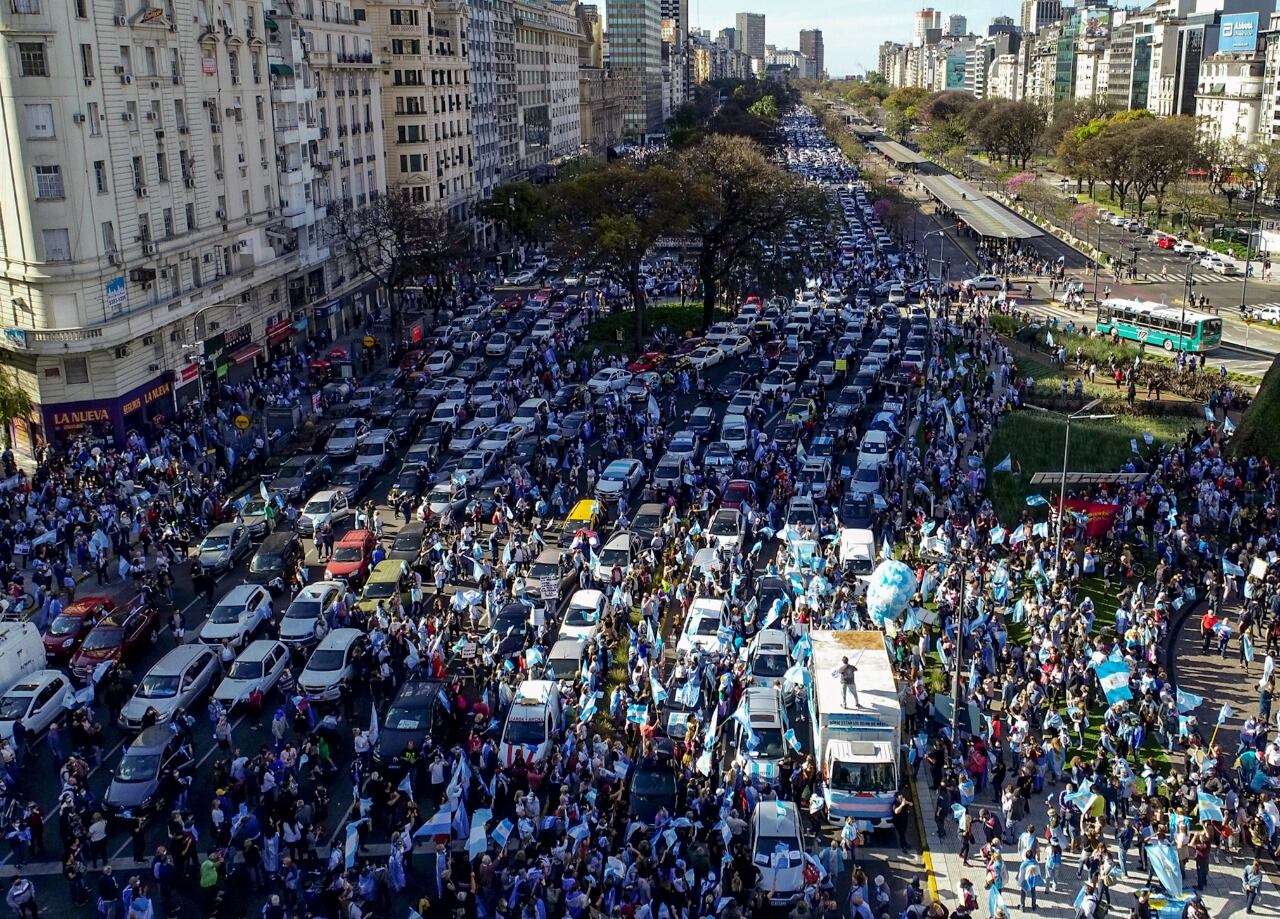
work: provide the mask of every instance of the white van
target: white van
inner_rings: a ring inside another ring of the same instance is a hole
[[[865,591],[876,562],[875,539],[871,530],[862,528],[841,528],[839,536],[839,560],[843,571],[856,577],[857,581],[856,593],[860,594]]]
[[[751,851],[753,861],[759,872],[758,888],[769,893],[770,905],[789,906],[804,895],[805,842],[796,803],[788,801],[778,801],[775,806],[760,806],[755,809],[751,824]]]
[[[517,753],[523,751],[526,762],[540,762],[546,759],[563,724],[563,716],[558,684],[551,680],[526,680],[518,688],[511,704],[498,749],[499,762],[508,766],[514,762]]]
[[[46,667],[47,660],[45,647],[40,633],[32,622],[0,622],[0,693],[7,691],[21,679]]]

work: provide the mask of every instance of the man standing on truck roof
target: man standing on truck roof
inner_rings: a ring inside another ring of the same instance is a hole
[[[856,666],[852,665],[845,655],[842,659],[842,664],[836,671],[835,675],[839,678],[842,689],[842,706],[848,708],[848,696],[852,692],[855,708],[860,708],[856,685]]]

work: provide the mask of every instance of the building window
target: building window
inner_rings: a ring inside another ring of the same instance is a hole
[[[108,186],[107,173],[105,161],[99,160],[94,162],[93,170],[94,170],[95,187],[98,194],[108,194]]]
[[[71,254],[68,228],[57,228],[42,230],[45,257],[45,261],[71,261]]]
[[[26,104],[25,108],[27,135],[28,139],[51,139],[55,137],[52,108],[52,104]]]
[[[46,59],[45,46],[43,42],[20,42],[18,45],[19,53],[20,75],[26,77],[45,77],[49,75]]]
[[[63,373],[67,384],[85,384],[89,383],[88,362],[86,357],[68,357],[63,359]]]
[[[86,78],[91,78],[95,76],[95,72],[93,56],[93,46],[90,44],[80,44],[80,52],[83,75]]]
[[[14,13],[19,14],[40,14],[40,0],[12,0],[12,8]]]
[[[86,120],[89,126],[91,136],[99,136],[101,133],[99,110],[99,104],[96,102],[88,102],[86,109]]]
[[[56,165],[38,166],[33,167],[38,199],[60,199],[64,197],[64,189],[60,166]]]

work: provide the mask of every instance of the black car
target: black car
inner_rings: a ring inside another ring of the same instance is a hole
[[[478,504],[482,520],[490,520],[498,504],[498,491],[505,488],[505,482],[501,479],[494,479],[485,482],[473,492],[466,509],[467,514],[471,514]]]
[[[280,531],[269,535],[262,543],[250,562],[246,578],[249,582],[266,583],[278,577],[288,580],[294,569],[304,559],[305,551],[301,540],[295,533]]]
[[[402,758],[410,743],[414,744],[420,754],[428,737],[435,743],[447,746],[453,741],[457,725],[456,713],[451,699],[448,685],[438,680],[408,681],[402,688],[386,712],[373,755],[374,761],[396,778],[408,768]]]
[[[870,529],[874,518],[874,504],[872,498],[869,494],[849,492],[841,501],[838,512],[839,519],[842,526],[851,528]]]
[[[391,559],[399,559],[407,561],[412,569],[418,566],[421,562],[427,530],[427,523],[420,521],[414,521],[404,525],[395,535],[387,557]]]
[[[795,447],[799,439],[800,433],[800,425],[796,422],[788,419],[784,419],[777,424],[774,433],[774,438],[781,449],[788,450]]]
[[[425,466],[415,465],[402,469],[388,492],[387,503],[394,506],[398,504],[407,497],[419,498],[429,482],[430,476]]]
[[[282,494],[288,500],[299,498],[304,494],[312,494],[328,482],[332,475],[332,468],[325,457],[314,454],[300,454],[286,460],[279,468],[270,485],[270,490]]]
[[[528,644],[530,636],[529,627],[529,611],[522,603],[512,603],[503,608],[493,623],[492,629],[496,639],[495,658],[501,660],[513,658],[523,653]]]
[[[339,470],[333,477],[333,487],[344,492],[349,504],[353,504],[371,488],[374,480],[373,471],[370,466],[351,464]]]
[[[767,575],[760,580],[757,590],[758,609],[766,612],[771,610],[776,600],[783,599],[789,602],[791,597],[786,584],[781,577],[773,575]]]
[[[581,400],[582,385],[578,384],[566,384],[559,387],[550,399],[551,406],[560,409],[574,408]]]
[[[371,405],[371,416],[378,421],[386,421],[402,409],[405,404],[405,398],[403,392],[398,389],[389,389],[381,392],[375,397]]]
[[[421,420],[421,415],[417,409],[411,407],[398,410],[390,417],[389,426],[400,442],[408,442],[416,432]]]
[[[633,761],[629,769],[626,782],[629,793],[628,816],[651,825],[659,811],[664,809],[669,813],[675,813],[677,809],[680,785],[675,764],[673,743],[665,738],[656,738],[650,752]]]

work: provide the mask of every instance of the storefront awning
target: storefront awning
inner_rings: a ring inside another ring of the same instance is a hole
[[[281,76],[292,77],[294,73],[293,69],[290,65],[281,63],[272,63],[269,68],[270,72],[273,76]]]
[[[253,360],[263,353],[263,349],[261,345],[257,343],[253,343],[240,347],[230,355],[230,363],[233,365],[240,365]]]
[[[284,320],[284,321],[276,323],[266,328],[266,341],[268,346],[275,346],[291,337],[295,330],[292,320]]]

